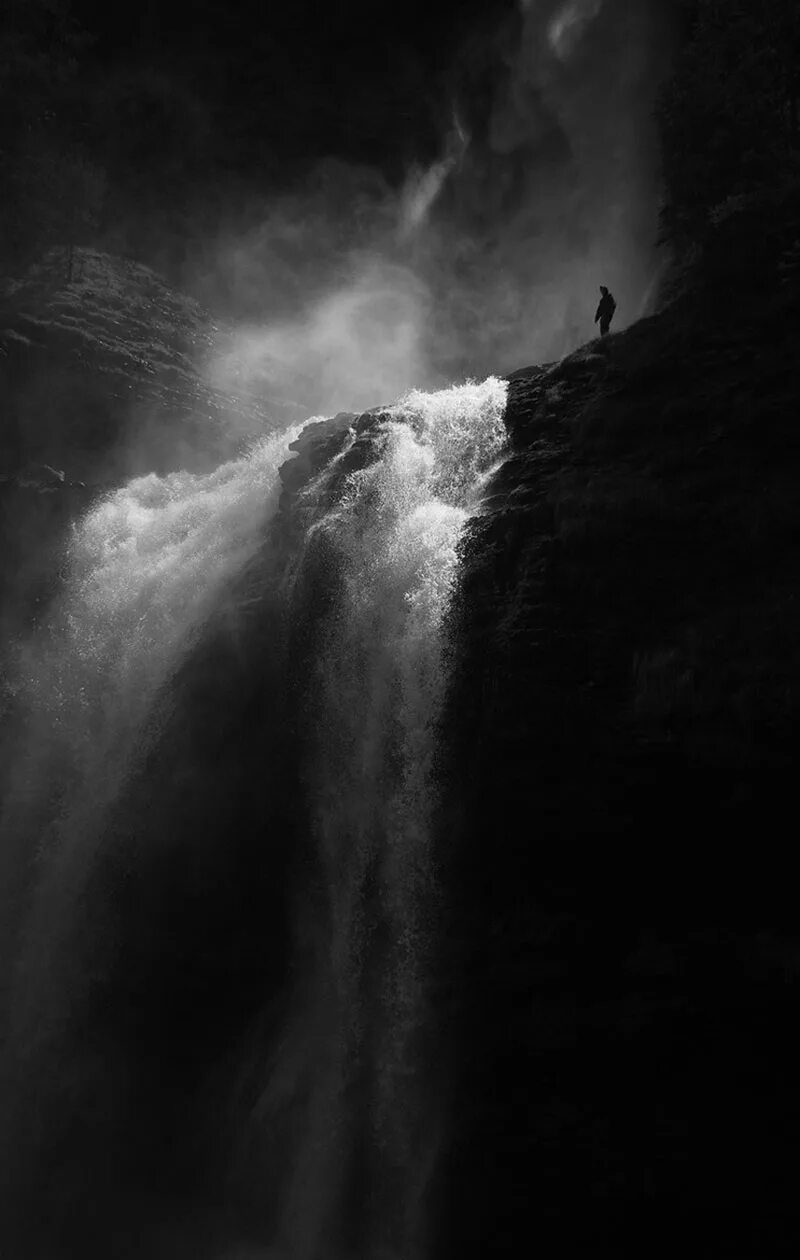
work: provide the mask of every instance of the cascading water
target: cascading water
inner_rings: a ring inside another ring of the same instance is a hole
[[[503,448],[506,384],[494,378],[432,394],[412,393],[390,410],[328,422],[324,455],[290,494],[294,430],[211,475],[139,479],[95,507],[74,531],[63,586],[46,624],[20,650],[14,690],[28,723],[6,810],[6,867],[35,845],[27,889],[11,880],[18,928],[5,1093],[16,1172],[5,1181],[48,1203],[52,1225],[17,1225],[18,1254],[169,1256],[257,1255],[275,1260],[408,1260],[425,1254],[425,1203],[442,1123],[429,1064],[433,1033],[428,984],[435,965],[436,875],[431,842],[437,727],[447,682],[444,626],[457,569],[459,537]],[[85,1201],[86,1180],[101,1178],[116,1206],[94,1218]],[[164,1189],[165,1169],[181,1161],[185,1172]],[[124,1247],[109,1222],[125,1214]],[[138,1241],[129,1241],[132,1214],[138,1219]],[[174,1157],[161,1148],[174,1129]]]
[[[231,577],[247,563],[278,503],[278,472],[300,427],[258,446],[248,458],[225,465],[207,477],[178,472],[162,478],[152,475],[137,479],[102,502],[83,519],[68,548],[65,590],[44,633],[21,646],[18,685],[38,727],[30,752],[38,759],[44,750],[66,753],[78,793],[66,812],[74,831],[75,809],[97,811],[113,799],[134,757],[142,752],[141,728],[150,719],[156,698],[196,639]]]

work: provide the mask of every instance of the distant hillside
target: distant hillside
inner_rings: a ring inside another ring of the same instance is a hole
[[[67,283],[63,255],[57,250],[22,280],[5,280],[0,287],[0,626],[9,631],[45,601],[58,565],[57,553],[67,524],[102,490],[135,474],[183,468],[200,472],[217,466],[262,435],[305,417],[309,409],[292,401],[270,398],[268,385],[258,395],[244,387],[229,395],[210,385],[205,369],[215,354],[225,352],[232,331],[217,322],[196,301],[170,288],[156,273],[143,265],[88,249],[76,251],[73,282]]]
[[[94,480],[176,466],[210,467],[231,454],[241,443],[304,415],[304,407],[289,400],[259,398],[244,388],[232,397],[209,385],[203,371],[213,354],[224,349],[230,330],[219,324],[196,301],[168,287],[156,273],[143,265],[88,249],[77,251],[73,282],[66,283],[63,260],[57,251],[22,280],[6,281],[0,288],[0,404],[3,419],[0,440],[0,472],[11,472],[32,460],[66,468],[73,477]]]

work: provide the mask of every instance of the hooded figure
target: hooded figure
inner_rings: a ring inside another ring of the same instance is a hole
[[[605,336],[609,331],[609,327],[616,308],[616,302],[609,290],[604,286],[599,286],[602,296],[596,312],[595,321],[596,324],[599,320],[601,336]]]

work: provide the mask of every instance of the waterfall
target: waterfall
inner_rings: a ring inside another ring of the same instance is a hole
[[[17,650],[10,688],[21,731],[5,816],[4,870],[16,863],[26,874],[7,882],[16,932],[3,1085],[7,1133],[3,1175],[19,1254],[168,1256],[257,1256],[277,1260],[409,1260],[426,1255],[426,1207],[445,1119],[437,1105],[430,987],[436,964],[437,869],[433,843],[437,734],[447,683],[446,618],[457,575],[459,539],[503,450],[506,384],[494,378],[429,394],[413,391],[390,409],[320,424],[317,460],[295,474],[291,457],[312,431],[284,433],[209,476],[142,477],[108,496],[79,521],[66,549],[62,586],[41,626]],[[88,1180],[105,1207],[91,1211],[80,1191]]]

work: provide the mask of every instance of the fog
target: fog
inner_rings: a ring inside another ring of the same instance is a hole
[[[363,409],[390,401],[411,386],[430,387],[559,358],[594,337],[599,284],[609,285],[618,302],[616,332],[653,308],[661,262],[657,249],[658,173],[652,107],[670,49],[668,8],[655,0],[633,6],[621,0],[527,0],[512,21],[476,32],[462,47],[451,71],[450,117],[443,120],[440,155],[428,166],[411,166],[401,187],[391,188],[378,171],[330,159],[316,166],[303,182],[262,204],[253,203],[212,240],[195,244],[185,267],[185,284],[211,308],[224,311],[236,326],[235,336],[223,339],[206,367],[213,385],[226,389],[259,388],[319,413]]]

